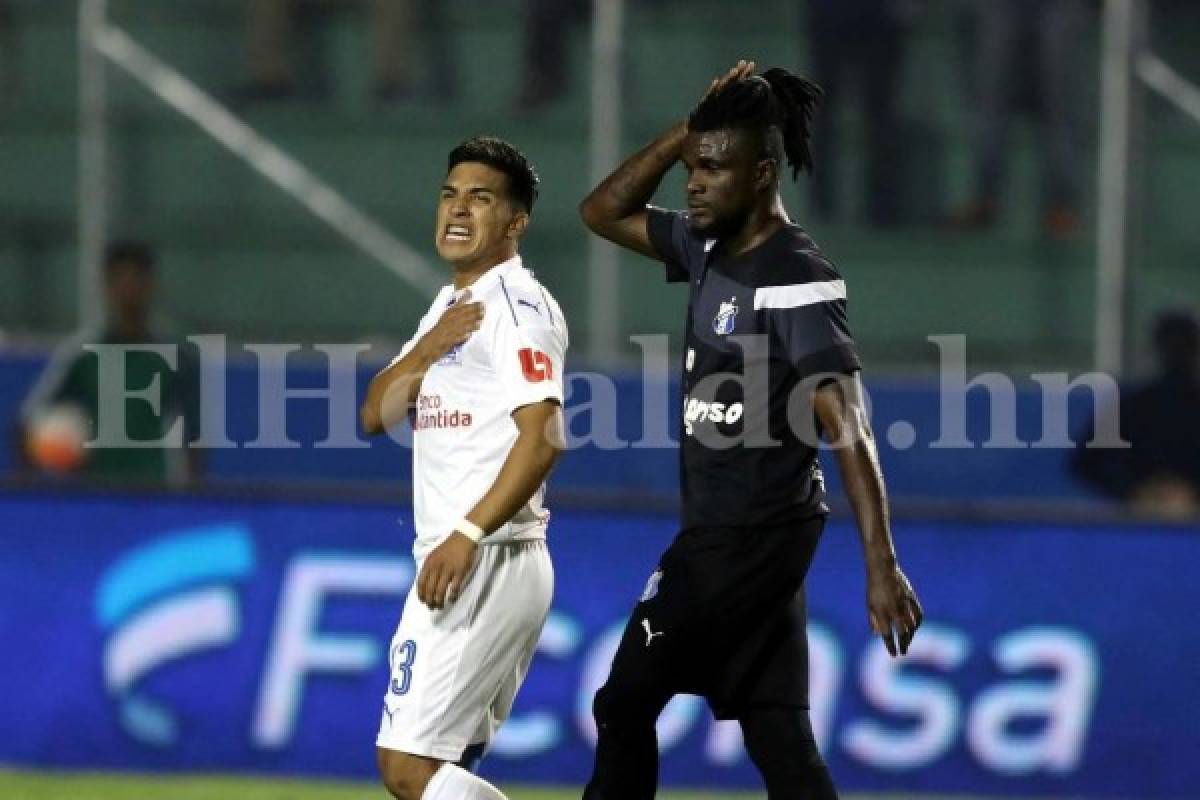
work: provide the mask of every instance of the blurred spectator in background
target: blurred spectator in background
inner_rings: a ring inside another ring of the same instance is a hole
[[[995,221],[1008,170],[1009,142],[1012,119],[1018,110],[1032,111],[1040,124],[1042,216],[1045,233],[1056,238],[1068,237],[1078,229],[1082,161],[1079,118],[1082,91],[1080,46],[1085,32],[1084,0],[972,0],[970,29],[974,56],[974,84],[968,96],[975,110],[975,167],[977,184],[974,198],[950,219],[954,227],[967,230],[987,228]]]
[[[83,442],[95,437],[101,387],[97,353],[86,348],[98,345],[177,344],[153,334],[151,322],[156,267],[153,252],[141,242],[115,242],[106,249],[103,274],[106,321],[102,331],[85,331],[60,347],[24,402],[17,428],[17,463],[26,470],[70,474],[95,481],[146,484],[185,484],[199,479],[201,466],[198,449],[152,446],[129,448],[99,447],[83,448]],[[134,350],[125,355],[125,386],[129,393],[147,389],[161,393],[158,408],[143,400],[106,397],[105,403],[123,403],[125,433],[133,441],[151,441],[163,438],[182,417],[184,441],[191,441],[198,429],[198,362],[191,345],[182,345],[175,370],[157,353]]]
[[[1153,341],[1158,363],[1158,375],[1142,386],[1121,392],[1120,427],[1122,438],[1133,446],[1123,449],[1090,449],[1083,445],[1092,438],[1092,425],[1081,433],[1073,464],[1076,475],[1106,495],[1124,502],[1140,513],[1167,518],[1200,518],[1200,323],[1191,311],[1172,311],[1161,314],[1154,325]]]
[[[571,25],[585,19],[591,7],[589,0],[526,0],[523,83],[516,102],[520,110],[535,110],[558,99],[566,92],[569,75],[567,48]]]
[[[246,100],[271,100],[291,97],[299,90],[295,38],[302,13],[309,11],[326,11],[355,3],[369,6],[375,97],[381,102],[405,100],[414,93],[415,33],[419,32],[430,68],[428,74],[430,97],[442,99],[452,97],[456,90],[455,61],[444,17],[445,3],[440,0],[247,0],[250,84],[242,93]]]
[[[812,77],[825,91],[813,132],[813,147],[818,165],[812,176],[812,194],[815,213],[822,221],[834,217],[838,203],[837,149],[836,124],[841,100],[854,81],[865,127],[865,199],[868,223],[887,227],[901,221],[899,178],[902,174],[903,135],[897,109],[906,40],[914,10],[913,0],[810,0],[808,21],[812,56]]]

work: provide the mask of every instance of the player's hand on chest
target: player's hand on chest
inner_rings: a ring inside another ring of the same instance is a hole
[[[431,366],[426,377],[427,382],[430,378],[451,384],[473,384],[477,387],[482,382],[486,382],[493,371],[493,346],[496,333],[494,326],[494,315],[500,311],[491,304],[474,303],[479,309],[478,322],[465,336],[453,342]],[[446,310],[447,315],[456,310],[457,305]]]
[[[486,311],[484,303],[471,300],[470,290],[466,290],[458,300],[446,308],[424,337],[425,344],[438,356],[437,365],[447,360],[452,361],[460,355],[464,346],[483,326]]]

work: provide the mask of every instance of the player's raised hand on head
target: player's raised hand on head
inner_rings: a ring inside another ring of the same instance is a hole
[[[475,542],[461,533],[453,532],[430,553],[424,563],[417,581],[418,599],[432,610],[443,609],[449,603],[455,602],[470,578],[478,548]]]
[[[871,626],[874,632],[880,635],[890,655],[905,654],[923,618],[923,611],[910,582],[898,566],[868,572],[868,609]]]
[[[720,90],[731,81],[742,80],[753,75],[756,68],[755,61],[740,60],[737,64],[724,74],[713,79],[704,96],[706,96]]]
[[[481,326],[484,315],[483,303],[471,302],[471,294],[469,288],[444,312],[438,321],[422,339],[422,345],[429,349],[434,358],[439,358],[453,348],[464,343]]]

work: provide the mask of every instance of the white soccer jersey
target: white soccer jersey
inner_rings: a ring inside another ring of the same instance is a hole
[[[491,269],[470,285],[471,301],[485,305],[481,329],[430,367],[422,382],[411,419],[414,430],[413,462],[416,539],[413,552],[419,561],[453,530],[454,526],[491,487],[519,434],[511,413],[522,406],[548,399],[563,403],[563,368],[568,339],[567,325],[557,302],[536,280],[518,256]],[[544,538],[549,514],[543,506],[544,484],[512,519],[482,541],[484,545]],[[444,286],[398,358],[404,357],[462,292]]]

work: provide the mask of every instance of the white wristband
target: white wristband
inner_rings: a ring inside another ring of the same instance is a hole
[[[462,534],[474,542],[478,544],[485,535],[484,530],[480,527],[464,517],[455,525],[454,530]]]

